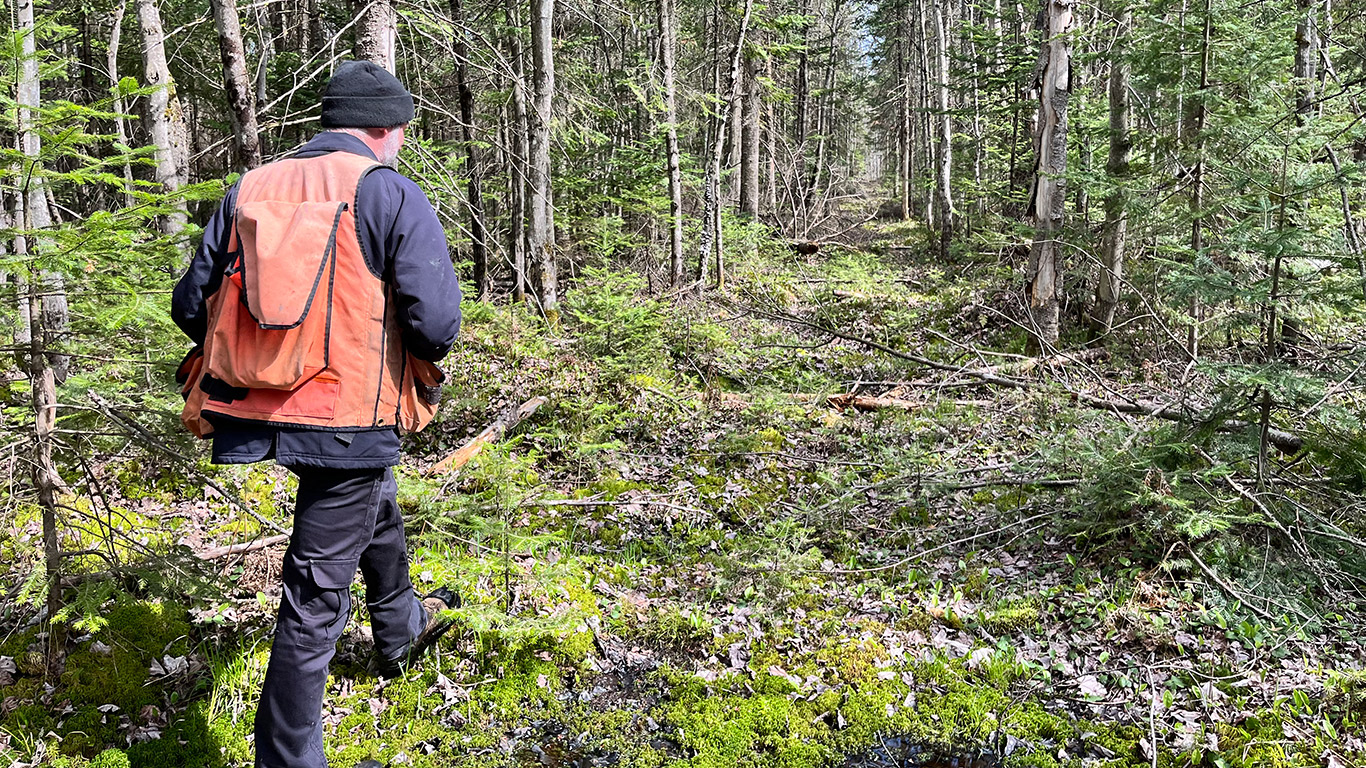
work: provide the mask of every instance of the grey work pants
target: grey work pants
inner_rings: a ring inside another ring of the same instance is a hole
[[[291,467],[299,479],[293,534],[283,562],[283,591],[271,653],[255,721],[256,768],[325,768],[320,711],[330,663],[351,612],[350,587],[358,566],[363,575],[376,652],[387,659],[398,659],[424,626],[427,618],[410,582],[402,521],[396,498],[397,487],[391,470],[352,470]]]

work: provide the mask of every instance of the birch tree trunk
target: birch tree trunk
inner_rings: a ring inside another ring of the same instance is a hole
[[[1033,325],[1033,341],[1041,351],[1054,346],[1058,339],[1061,284],[1057,238],[1063,225],[1066,191],[1063,175],[1066,171],[1068,102],[1070,98],[1070,46],[1068,38],[1073,25],[1073,0],[1046,0],[1044,36],[1040,60],[1038,129],[1035,133],[1035,174],[1031,208],[1037,231],[1029,256],[1027,303]]]
[[[183,112],[168,65],[164,45],[164,34],[156,0],[135,0],[143,41],[145,81],[156,89],[148,96],[149,128],[155,151],[155,177],[165,193],[175,194],[188,180],[188,133]],[[161,221],[163,233],[172,237],[178,236],[184,229],[188,219],[186,206],[183,200],[176,202],[174,211]]]
[[[367,13],[358,26],[355,47],[356,58],[374,62],[392,73],[396,71],[397,16],[392,0],[373,0]]]
[[[38,492],[42,516],[43,543],[47,584],[46,607],[50,624],[47,657],[49,669],[56,671],[65,642],[60,626],[52,620],[62,607],[60,573],[61,560],[56,500],[61,481],[52,457],[57,405],[56,386],[60,366],[60,378],[65,378],[66,357],[50,357],[48,346],[51,335],[66,330],[66,299],[61,275],[46,273],[40,280],[30,280],[26,299],[30,324],[28,364],[34,420],[35,451],[31,464],[32,480]],[[41,263],[45,246],[38,232],[52,226],[40,158],[41,140],[36,128],[37,111],[41,104],[41,84],[36,48],[33,0],[18,0],[14,9],[21,54],[16,110],[19,147],[24,159],[18,210],[21,214],[20,233],[15,239],[14,250],[19,261],[28,258]]]
[[[551,207],[551,191],[550,134],[554,85],[554,67],[552,43],[552,28],[554,0],[532,0],[531,11],[532,64],[533,70],[533,107],[528,111],[530,160],[528,253],[532,263],[534,286],[547,321],[554,325],[558,319],[558,285],[553,236],[553,211]]]
[[[1128,58],[1128,41],[1132,32],[1133,12],[1125,0],[1120,1],[1126,4],[1119,12],[1116,33],[1116,43],[1111,53],[1111,68],[1109,78],[1109,151],[1107,169],[1111,190],[1105,200],[1105,222],[1103,231],[1100,273],[1096,291],[1096,305],[1093,317],[1093,331],[1100,336],[1107,335],[1112,327],[1123,283],[1127,220],[1127,199],[1123,185],[1128,174],[1132,144],[1131,137],[1131,103],[1129,93],[1131,74],[1131,65]]]
[[[235,0],[210,0],[217,34],[224,73],[224,81],[231,113],[238,170],[249,170],[261,165],[261,152],[253,89],[247,73],[245,49],[243,45],[240,20]]]
[[[41,138],[36,128],[38,109],[41,105],[41,82],[36,48],[33,0],[18,0],[16,18],[21,39],[21,55],[16,110],[19,149],[24,158],[15,210],[15,222],[29,234],[16,238],[15,251],[39,258],[41,249],[51,246],[38,233],[52,227],[53,221],[41,158]],[[31,330],[30,340],[44,349],[45,369],[51,371],[58,382],[66,380],[69,356],[51,351],[55,339],[66,332],[69,318],[64,276],[60,273],[42,269],[37,281],[31,281],[30,287],[40,299],[42,318],[34,316],[39,305],[29,302]],[[47,338],[41,338],[38,330],[40,323]]]
[[[465,147],[468,183],[467,188],[467,198],[470,215],[471,252],[476,296],[481,301],[487,299],[490,287],[481,173],[478,155],[474,140],[474,97],[469,78],[469,48],[466,37],[468,33],[462,0],[450,0],[449,4],[454,30],[453,51],[456,61],[456,78],[459,97],[461,121],[460,134]]]
[[[680,286],[685,278],[683,243],[682,189],[680,156],[677,123],[675,65],[677,30],[674,0],[657,0],[658,20],[661,51],[661,62],[666,129],[666,159],[670,205],[669,215],[670,243],[669,271],[671,285]]]

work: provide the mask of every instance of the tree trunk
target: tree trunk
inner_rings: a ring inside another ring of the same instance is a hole
[[[225,84],[232,120],[232,127],[236,148],[238,170],[249,170],[261,165],[261,152],[252,85],[248,77],[240,21],[235,0],[211,0],[212,7],[224,72]]]
[[[391,0],[373,0],[365,16],[358,25],[355,47],[355,54],[358,59],[366,60],[376,63],[392,73],[396,71],[397,13]]]
[[[156,0],[135,0],[143,39],[144,68],[146,83],[156,88],[148,97],[149,126],[152,142],[155,148],[155,177],[165,193],[174,194],[188,181],[188,133],[183,112],[168,65],[164,45],[164,35]],[[188,218],[185,201],[177,200],[174,212],[166,216],[161,223],[163,234],[172,237],[178,236],[185,228]]]
[[[528,112],[530,160],[528,165],[530,177],[529,246],[528,250],[532,265],[536,292],[547,321],[554,325],[558,319],[558,284],[553,237],[553,211],[551,207],[550,123],[554,88],[554,67],[552,43],[552,23],[554,0],[532,0],[531,25],[533,81],[533,105]]]
[[[1058,341],[1061,282],[1059,270],[1059,249],[1057,239],[1063,223],[1066,191],[1063,176],[1066,170],[1068,101],[1070,97],[1070,46],[1068,38],[1073,24],[1073,0],[1046,0],[1044,36],[1040,60],[1038,129],[1035,134],[1036,166],[1031,208],[1037,229],[1029,260],[1027,302],[1033,325],[1033,341],[1041,351],[1051,348]]]
[[[671,285],[680,286],[685,278],[685,269],[683,245],[682,182],[677,120],[675,72],[675,55],[677,36],[676,13],[673,0],[657,0],[666,129],[666,161],[670,204],[669,217],[670,243],[669,273]]]
[[[739,212],[753,221],[758,219],[760,203],[760,88],[757,65],[753,57],[746,57],[744,75],[745,92],[743,98],[741,152],[741,168]]]
[[[126,104],[119,89],[120,77],[117,63],[121,37],[121,31],[128,0],[121,0],[114,12],[111,21],[111,29],[106,59],[107,71],[113,97],[112,108],[114,115],[113,121],[115,127],[117,144],[122,147],[128,147],[129,139],[124,118]],[[124,196],[124,205],[130,207],[136,203],[132,192],[134,180],[131,162],[126,158],[127,149],[118,151],[125,154],[122,169]]]
[[[745,0],[743,14],[728,68],[725,95],[713,120],[713,139],[706,173],[704,197],[704,215],[698,271],[698,284],[705,283],[708,259],[713,256],[716,269],[716,286],[723,289],[725,283],[725,276],[721,225],[720,174],[724,145],[724,128],[730,121],[736,104],[737,89],[743,52],[755,0]]]
[[[42,280],[29,280],[27,303],[30,325],[28,363],[34,421],[35,450],[31,470],[42,513],[42,531],[47,585],[46,610],[50,622],[47,655],[49,669],[56,671],[65,644],[64,635],[53,619],[61,608],[60,551],[57,524],[57,490],[62,486],[52,455],[57,402],[56,387],[58,376],[47,347],[50,334],[66,330],[66,301],[61,276],[48,274]],[[51,226],[41,160],[41,140],[36,127],[36,113],[41,104],[41,85],[36,46],[33,0],[19,0],[15,8],[21,55],[16,110],[19,145],[26,166],[18,177],[27,187],[19,190],[18,213],[20,233],[15,239],[16,259],[42,262],[44,245],[38,232]],[[66,356],[56,357],[65,379]]]
[[[1316,15],[1319,0],[1296,0],[1298,19],[1296,30],[1296,43],[1294,67],[1297,124],[1302,124],[1312,111],[1315,98],[1317,81],[1318,35]]]
[[[520,33],[520,0],[507,0],[508,30],[507,44],[512,65],[512,123],[509,134],[508,151],[511,161],[508,166],[510,209],[509,249],[513,257],[514,285],[513,301],[519,303],[525,301],[529,283],[527,266],[528,240],[527,226],[529,193],[529,128],[527,104],[524,55]]]
[[[1198,265],[1205,249],[1204,226],[1205,125],[1207,110],[1206,100],[1208,95],[1212,34],[1212,19],[1210,0],[1205,1],[1202,37],[1200,53],[1199,89],[1194,102],[1190,138],[1194,146],[1194,160],[1191,172],[1191,192],[1190,199],[1191,233],[1190,243],[1192,263]],[[1204,312],[1198,294],[1192,294],[1188,307],[1189,323],[1186,353],[1191,360],[1197,359],[1199,352],[1201,326]]]
[[[460,104],[461,125],[460,130],[462,141],[465,145],[468,182],[467,187],[467,197],[470,215],[470,235],[476,297],[481,301],[488,299],[490,286],[482,188],[481,170],[474,140],[474,96],[470,85],[468,61],[469,57],[466,22],[462,0],[448,0],[454,28],[453,51],[456,61],[456,78]]]
[[[1133,13],[1126,0],[1120,0],[1127,5],[1119,10],[1115,46],[1112,52],[1109,82],[1109,153],[1107,161],[1107,172],[1111,189],[1105,200],[1105,218],[1099,279],[1097,286],[1093,329],[1097,336],[1107,335],[1112,327],[1123,283],[1127,218],[1127,201],[1123,185],[1128,174],[1132,144],[1131,137],[1131,103],[1129,94],[1131,67],[1128,57],[1128,42],[1132,31]]]
[[[933,23],[935,38],[936,64],[936,120],[938,132],[936,154],[936,196],[938,211],[939,253],[940,259],[947,260],[953,233],[953,218],[955,214],[951,185],[952,149],[952,119],[949,109],[949,56],[947,43],[945,11],[944,6],[947,0],[933,0]]]

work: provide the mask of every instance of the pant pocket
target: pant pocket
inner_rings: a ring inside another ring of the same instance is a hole
[[[339,640],[349,617],[351,603],[349,589],[358,565],[357,560],[326,560],[314,559],[308,561],[306,567],[308,578],[305,587],[306,591],[299,603],[302,621],[299,636],[299,646],[309,648],[320,648],[332,646]]]

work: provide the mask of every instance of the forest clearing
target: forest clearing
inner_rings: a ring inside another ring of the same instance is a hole
[[[0,326],[6,339],[0,572],[0,767],[233,767],[257,764],[258,705],[287,592],[301,480],[274,460],[221,465],[183,426],[177,367],[191,344],[170,301],[210,240],[220,199],[328,126],[329,76],[352,57],[396,74],[417,106],[394,166],[430,199],[465,294],[430,425],[405,432],[395,476],[410,579],[419,594],[450,587],[449,630],[425,657],[388,676],[352,560],[319,722],[327,765],[496,766],[1289,768],[1366,766],[1366,414],[1365,226],[1366,8],[1355,2],[909,0],[588,4],[313,0],[13,2],[5,59],[6,161],[0,168]],[[334,276],[341,205],[328,238]]]

